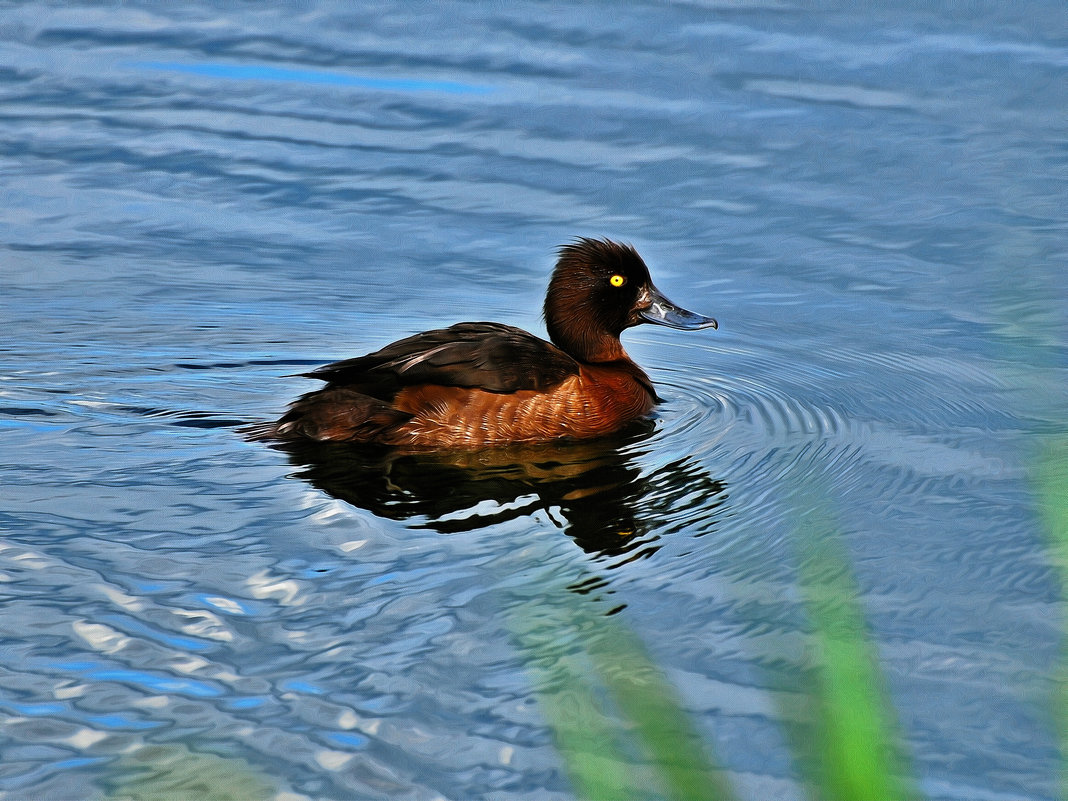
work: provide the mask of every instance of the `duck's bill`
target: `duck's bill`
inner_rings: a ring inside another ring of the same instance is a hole
[[[639,312],[639,316],[646,322],[684,330],[695,330],[707,328],[718,329],[718,323],[714,318],[701,315],[687,310],[673,303],[652,286],[648,289],[649,297],[649,304]]]

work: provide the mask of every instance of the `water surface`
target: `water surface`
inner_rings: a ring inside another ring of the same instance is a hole
[[[345,3],[218,9],[213,3],[12,5],[0,14],[0,468],[0,794],[5,798],[89,798],[156,793],[327,798],[573,798],[573,784],[554,737],[543,669],[581,657],[598,619],[632,632],[675,689],[678,703],[738,798],[802,797],[805,791],[781,698],[800,693],[813,657],[800,573],[814,516],[845,555],[918,791],[934,799],[1056,798],[1060,757],[1051,700],[1062,676],[1063,586],[1041,516],[1036,465],[1066,437],[1065,117],[1068,28],[1061,2],[805,9],[779,4],[650,4],[362,6]],[[716,333],[634,329],[623,340],[666,398],[649,430],[604,443],[498,457],[379,460],[360,454],[287,453],[243,440],[237,427],[270,418],[314,383],[291,375],[459,319],[498,320],[542,332],[539,310],[555,247],[580,234],[632,241],[669,297],[721,321]],[[530,651],[522,631],[549,631],[550,652]]]

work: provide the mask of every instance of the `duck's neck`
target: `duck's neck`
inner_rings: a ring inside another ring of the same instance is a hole
[[[562,324],[552,319],[547,320],[546,325],[551,341],[563,350],[581,362],[590,363],[630,360],[617,336],[596,326],[582,324],[583,319],[579,314]]]

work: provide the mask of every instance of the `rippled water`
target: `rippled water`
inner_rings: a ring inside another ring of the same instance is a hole
[[[1057,795],[1058,743],[1052,713],[1064,619],[1060,577],[1038,513],[1035,461],[1067,435],[1065,145],[1068,30],[1062,2],[808,10],[773,4],[507,4],[249,6],[223,11],[210,4],[19,4],[0,11],[0,445],[0,796],[10,799],[299,794],[313,798],[569,798],[573,791],[536,690],[545,655],[526,651],[516,631],[547,625],[560,659],[580,654],[593,622],[610,614],[645,644],[740,798],[803,796],[777,697],[795,691],[812,658],[797,571],[816,510],[847,555],[919,791],[937,799],[1051,798]],[[554,247],[579,234],[633,241],[669,297],[721,320],[718,333],[633,329],[624,342],[666,398],[651,429],[617,441],[466,457],[381,457],[307,449],[286,452],[243,441],[238,426],[273,417],[310,383],[287,375],[459,319],[495,319],[542,331],[538,311]]]

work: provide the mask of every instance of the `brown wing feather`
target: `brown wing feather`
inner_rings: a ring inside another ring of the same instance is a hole
[[[477,388],[496,393],[507,393],[523,390],[545,390],[578,373],[579,365],[574,359],[550,343],[518,328],[496,323],[459,323],[448,328],[425,332],[397,341],[374,353],[324,366],[304,375],[327,381],[329,386],[345,386],[379,399],[390,400],[402,387],[423,384]]]

